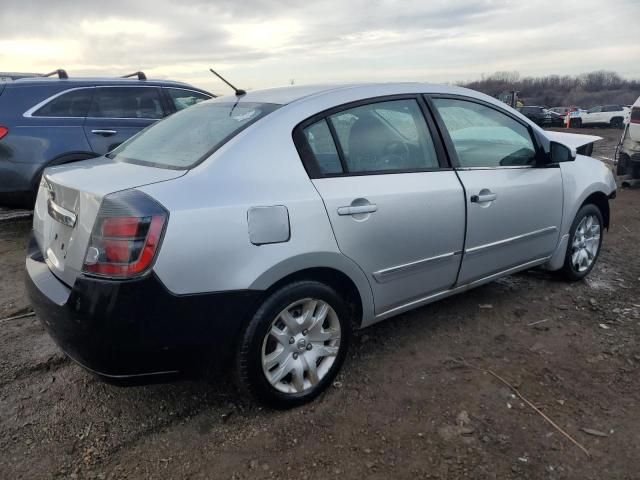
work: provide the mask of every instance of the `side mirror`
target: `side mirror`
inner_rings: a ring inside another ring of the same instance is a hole
[[[550,144],[550,154],[549,152],[550,163],[555,164],[563,162],[574,161],[577,154],[575,149],[567,147],[566,145],[553,141],[551,141]]]

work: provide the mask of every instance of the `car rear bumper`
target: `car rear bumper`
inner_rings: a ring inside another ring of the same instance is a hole
[[[168,291],[156,276],[152,274],[140,279],[125,281],[114,281],[80,276],[71,289],[51,273],[33,240],[26,261],[26,284],[29,297],[35,311],[48,333],[65,353],[82,366],[100,375],[116,378],[182,371],[204,366],[220,368],[226,365],[235,347],[237,338],[244,321],[253,311],[263,292],[257,291],[238,291],[188,295],[175,295]]]

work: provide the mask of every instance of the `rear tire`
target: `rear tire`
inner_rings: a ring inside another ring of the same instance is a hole
[[[570,229],[569,236],[569,242],[566,253],[564,265],[561,271],[564,277],[570,281],[577,281],[586,277],[591,271],[595,265],[599,255],[602,243],[602,236],[604,223],[602,214],[599,208],[593,204],[586,204],[578,211]]]
[[[578,118],[573,118],[575,119],[570,119],[569,122],[570,128],[581,128],[582,126],[582,120]]]
[[[241,392],[245,393],[260,403],[279,409],[293,408],[313,400],[330,385],[344,362],[351,337],[351,320],[348,306],[333,288],[316,281],[305,280],[292,283],[281,288],[269,296],[259,308],[242,333],[236,356],[235,369],[235,379]]]
[[[619,117],[615,117],[610,120],[610,127],[613,128],[621,129],[624,127],[624,123],[623,118]]]

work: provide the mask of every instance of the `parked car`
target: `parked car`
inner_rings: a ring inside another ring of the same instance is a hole
[[[628,125],[623,133],[617,161],[617,175],[630,175],[632,179],[640,179],[640,98],[631,107]]]
[[[560,272],[571,281],[587,276],[598,259],[604,231],[609,225],[609,202],[617,188],[611,172],[599,161],[575,152],[599,138],[543,130],[521,114],[489,96],[454,86],[403,83],[395,84],[278,88],[211,100],[172,115],[100,158],[46,169],[38,193],[26,266],[29,297],[46,330],[72,359],[101,376],[120,377],[188,370],[193,364],[220,369],[231,367],[241,388],[260,401],[278,407],[291,407],[310,400],[331,384],[346,355],[352,331],[518,271],[538,267]]]
[[[560,115],[562,116],[566,116],[571,110],[572,112],[572,107],[553,107],[549,109],[550,111]]]
[[[551,120],[549,124],[548,124],[544,126],[556,127],[560,127],[564,126],[566,117],[562,115],[552,111],[546,110],[547,114],[551,116]]]
[[[567,114],[574,112],[578,112],[583,111],[583,109],[579,107],[575,106],[571,106],[567,107],[553,107],[549,109],[549,110],[562,116],[563,118],[567,116]]]
[[[134,78],[68,78],[65,71],[57,71],[58,78],[26,78],[7,83],[0,83],[0,205],[22,206],[32,208],[43,169],[48,166],[62,164],[103,155],[157,120],[199,101],[212,98],[210,93],[184,83],[160,80],[147,80],[142,72],[137,72]]]
[[[563,124],[563,117],[540,106],[523,106],[517,109],[525,116],[538,125],[547,127],[562,126]]]
[[[571,118],[571,127],[579,128],[583,126],[602,126],[614,128],[623,128],[625,121],[628,117],[630,112],[629,108],[621,105],[606,105],[602,106],[596,106],[589,109],[585,112],[581,112],[576,118]]]

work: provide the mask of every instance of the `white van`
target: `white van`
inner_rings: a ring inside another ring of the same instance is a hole
[[[640,179],[640,98],[638,98],[632,107],[628,123],[623,134],[621,146],[619,150],[617,172],[618,175],[629,175],[635,179]]]

